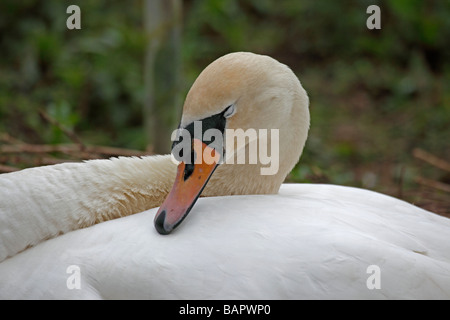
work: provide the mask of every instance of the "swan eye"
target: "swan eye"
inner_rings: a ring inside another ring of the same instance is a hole
[[[223,116],[226,118],[228,118],[234,115],[236,110],[235,105],[236,104],[232,104],[228,106],[224,111]]]

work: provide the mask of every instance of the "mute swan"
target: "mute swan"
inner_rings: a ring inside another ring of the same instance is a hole
[[[299,81],[288,68],[270,57],[246,53],[233,53],[220,58],[207,67],[194,83],[186,99],[179,128],[186,128],[195,121],[222,114],[227,128],[280,129],[279,168],[275,175],[261,175],[262,162],[252,165],[214,164],[207,168],[200,166],[188,169],[182,163],[177,167],[168,156],[98,160],[77,164],[65,164],[31,169],[0,175],[0,261],[0,298],[93,298],[271,299],[328,298],[450,298],[450,245],[447,240],[450,229],[450,220],[433,214],[400,200],[367,190],[327,185],[297,184],[281,184],[300,156],[306,139],[309,125],[308,98]],[[183,220],[204,186],[202,196],[219,196],[200,199],[184,225],[168,236],[162,236],[151,227],[153,220],[159,233],[169,233]],[[181,198],[191,177],[198,179],[194,193]]]

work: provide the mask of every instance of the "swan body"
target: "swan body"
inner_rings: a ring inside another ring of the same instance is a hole
[[[104,221],[143,211],[160,205],[169,191],[177,168],[168,155],[137,158],[120,157],[107,160],[93,160],[82,163],[68,163],[27,169],[16,172],[0,175],[0,261],[42,241],[70,231],[89,226]]]
[[[309,127],[308,96],[294,73],[286,66],[269,57],[247,53],[233,53],[215,60],[200,74],[186,97],[179,130],[190,130],[195,120],[222,132],[226,129],[274,129],[280,131],[278,172],[262,176],[263,160],[253,164],[230,164],[214,156],[211,163],[174,163],[169,155],[139,158],[121,158],[33,168],[0,176],[0,299],[24,298],[88,299],[115,298],[251,299],[390,298],[435,298],[450,299],[450,245],[447,240],[450,229],[450,221],[397,199],[362,189],[324,185],[281,185],[299,158],[305,143]],[[195,136],[191,147],[198,151],[221,151],[222,146],[209,147],[203,137]],[[252,151],[248,143],[224,151],[222,159],[232,158],[239,150]],[[77,269],[80,287],[72,288],[70,284],[72,267]],[[179,226],[191,210],[189,221]],[[370,281],[378,283],[373,288]]]
[[[447,237],[450,227],[450,220],[436,215],[394,198],[362,189],[328,185],[300,184],[283,184],[278,195],[247,195],[228,197],[200,198],[190,217],[190,221],[170,236],[161,236],[150,226],[157,209],[153,209],[72,232],[44,242],[0,263],[0,298],[80,299],[446,299],[450,298],[450,243],[441,239]],[[367,270],[372,265],[380,267],[380,289],[368,289],[367,282],[371,274]],[[71,275],[67,270],[72,265],[79,266],[80,289],[68,289],[67,282]]]

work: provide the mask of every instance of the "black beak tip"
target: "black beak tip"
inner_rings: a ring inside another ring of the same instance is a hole
[[[166,211],[164,210],[160,212],[155,219],[154,224],[156,229],[160,234],[165,235],[169,234],[172,230],[172,228],[169,230],[166,229],[164,225],[166,213]]]

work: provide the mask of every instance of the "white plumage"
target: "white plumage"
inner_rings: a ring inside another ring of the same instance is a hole
[[[177,169],[168,156],[101,160],[36,168],[0,175],[0,298],[113,299],[153,298],[160,299],[390,299],[450,299],[450,220],[426,211],[400,200],[367,190],[327,185],[289,184],[280,185],[301,154],[309,126],[308,97],[295,76],[287,67],[270,58],[246,53],[234,53],[221,58],[206,68],[195,82],[185,102],[182,124],[219,113],[232,102],[237,110],[227,121],[227,128],[278,128],[280,132],[280,171],[274,176],[258,175],[261,165],[219,165],[202,193],[209,198],[199,199],[186,222],[168,237],[159,235],[153,226],[156,211],[171,188]],[[80,288],[71,286],[74,275],[78,277]],[[378,284],[373,289],[371,280]]]
[[[199,200],[187,223],[169,236],[160,236],[152,226],[155,209],[72,232],[47,241],[0,264],[0,298],[115,299],[343,299],[450,299],[450,245],[446,239],[450,230],[450,220],[428,212],[402,201],[377,193],[354,188],[326,185],[296,184],[284,184],[278,195],[262,195],[204,198]],[[66,283],[72,273],[65,272],[71,264],[80,267],[81,288],[69,290]],[[381,289],[368,289],[367,282],[371,274],[366,271],[371,264],[379,267]]]
[[[69,163],[28,169],[16,172],[0,175],[0,261],[42,241],[70,231],[85,227],[104,221],[142,211],[160,205],[169,190],[175,174],[176,167],[168,155],[139,158],[116,158],[109,160],[95,160],[84,163]]]

